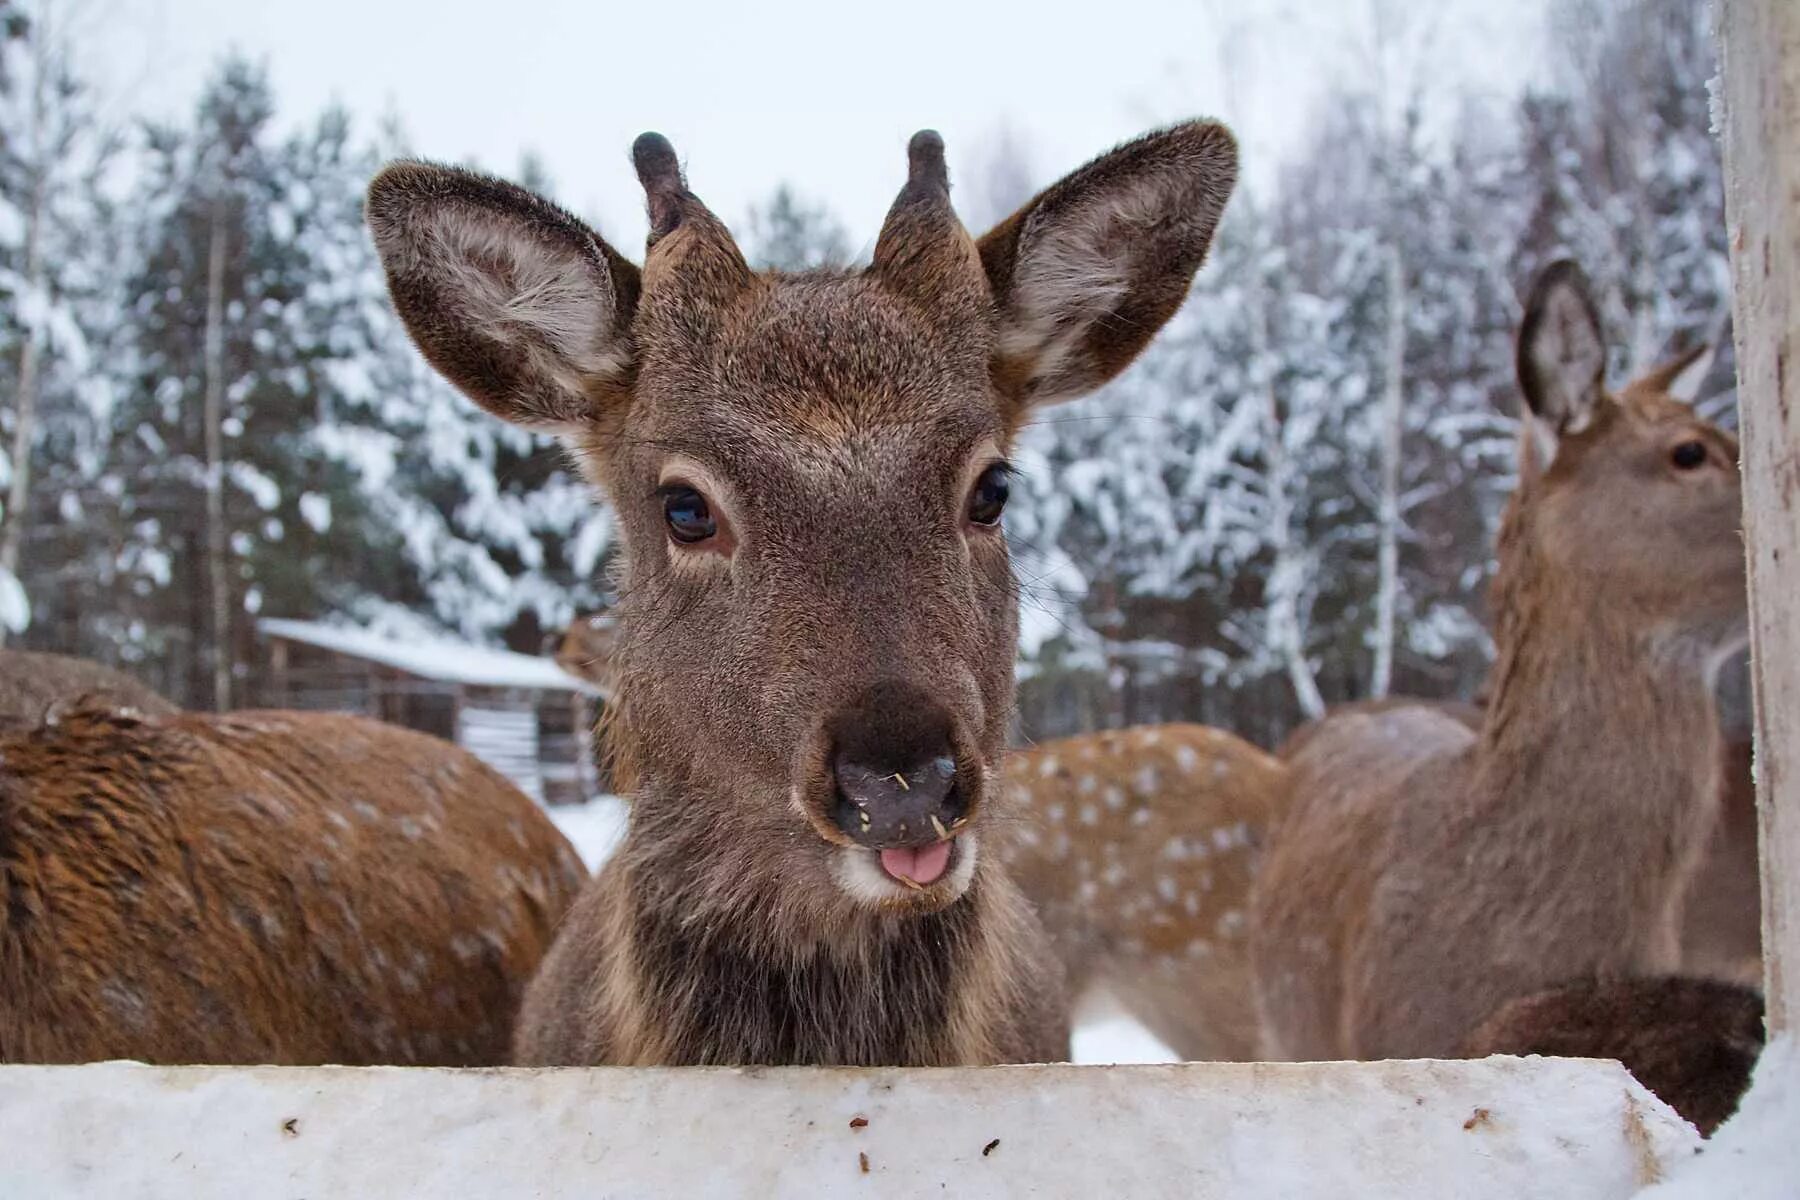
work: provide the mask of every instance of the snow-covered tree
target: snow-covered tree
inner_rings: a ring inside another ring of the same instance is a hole
[[[750,263],[759,270],[799,271],[848,266],[851,255],[846,230],[826,208],[804,201],[790,185],[783,183],[764,202],[751,206],[742,241]]]

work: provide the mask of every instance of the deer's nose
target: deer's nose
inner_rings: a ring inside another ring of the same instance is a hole
[[[869,764],[842,750],[834,754],[832,764],[836,791],[831,816],[838,828],[860,845],[876,850],[915,847],[949,839],[968,807],[958,786],[955,759],[947,748],[898,768],[890,763]]]

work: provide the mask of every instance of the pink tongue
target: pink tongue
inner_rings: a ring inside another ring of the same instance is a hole
[[[923,885],[927,885],[937,880],[945,871],[950,856],[951,842],[943,841],[921,847],[885,849],[880,852],[881,865],[890,876]]]

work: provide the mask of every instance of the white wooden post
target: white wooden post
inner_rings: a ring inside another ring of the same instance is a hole
[[[1800,4],[1792,0],[1720,0],[1715,11],[1721,54],[1724,153],[1735,307],[1756,721],[1756,753],[1768,1014],[1772,1032],[1800,1030]]]

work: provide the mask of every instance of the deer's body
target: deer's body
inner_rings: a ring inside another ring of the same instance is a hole
[[[1022,891],[1035,903],[1068,977],[1071,997],[1116,1002],[1185,1060],[1245,1060],[1259,1054],[1247,935],[1247,903],[1258,856],[1281,795],[1282,765],[1266,753],[1225,731],[1194,724],[1172,724],[1090,734],[1051,741],[1008,757],[1005,770],[1009,792],[1027,812],[1009,859]]]
[[[622,549],[610,678],[616,777],[632,781],[631,824],[623,844],[574,909],[526,1002],[516,1049],[522,1063],[831,1063],[939,1065],[1065,1058],[1068,1023],[1059,970],[1033,914],[985,843],[1012,700],[1018,593],[1000,526],[1009,444],[1033,407],[1086,393],[1123,368],[1184,299],[1234,179],[1236,151],[1222,127],[1193,123],[1150,135],[1102,157],[1046,191],[977,242],[951,210],[941,140],[923,132],[909,145],[910,172],[864,272],[752,273],[727,230],[687,188],[671,146],[655,134],[639,138],[632,155],[649,200],[651,239],[641,271],[569,214],[509,184],[423,163],[391,166],[372,185],[368,213],[397,307],[425,355],[469,396],[503,418],[556,431],[615,505]]]
[[[0,734],[0,1062],[68,1062],[126,1057],[155,1063],[487,1065],[504,1061],[520,996],[585,876],[571,848],[530,801],[468,753],[422,735],[346,715],[270,712],[144,718],[79,705],[47,724]]]
[[[1255,884],[1252,921],[1259,1005],[1271,1057],[1366,1058],[1451,1055],[1480,1020],[1508,999],[1577,978],[1667,974],[1679,968],[1682,907],[1717,822],[1720,735],[1712,690],[1721,661],[1742,644],[1745,626],[1735,443],[1666,395],[1662,372],[1611,397],[1599,385],[1604,356],[1594,312],[1572,268],[1556,268],[1539,281],[1520,341],[1521,378],[1534,413],[1519,484],[1502,526],[1495,591],[1497,661],[1479,733],[1429,708],[1406,708],[1328,719],[1291,762],[1292,801]]]
[[[1401,708],[1424,708],[1433,710],[1472,730],[1478,731],[1483,718],[1482,708],[1477,704],[1456,700],[1428,700],[1398,695],[1347,702],[1332,706],[1323,717],[1305,722],[1293,729],[1274,751],[1275,757],[1285,762],[1293,760],[1328,723],[1354,714],[1376,715]]]
[[[0,727],[7,723],[36,724],[57,706],[84,701],[110,707],[131,709],[145,715],[163,715],[177,711],[174,705],[132,677],[86,660],[53,654],[0,650]]]
[[[1735,1111],[1764,1045],[1764,1007],[1760,993],[1740,984],[1681,976],[1577,981],[1511,1000],[1481,1023],[1460,1049],[1464,1057],[1484,1057],[1491,1054],[1536,1055],[1617,1059],[1645,1086],[1708,1136]]]

